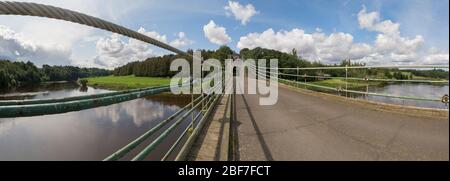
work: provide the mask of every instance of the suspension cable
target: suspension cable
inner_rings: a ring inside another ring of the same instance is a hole
[[[34,3],[20,2],[0,1],[0,15],[18,15],[33,16],[44,17],[68,21],[89,26],[105,30],[116,33],[148,43],[170,51],[179,54],[186,55],[189,57],[193,56],[168,44],[162,42],[150,37],[140,33],[116,24],[98,18],[74,11],[53,6]]]

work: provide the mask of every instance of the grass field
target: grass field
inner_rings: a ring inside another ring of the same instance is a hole
[[[129,75],[131,76],[109,76],[97,77],[83,78],[89,81],[88,82],[87,85],[95,87],[97,87],[115,90],[119,90],[139,88],[153,87],[154,86],[169,85],[170,83],[170,79],[172,78],[166,77],[137,77],[133,75]]]
[[[345,80],[339,79],[328,79],[324,80],[311,82],[311,83],[318,85],[336,88],[340,86],[340,87],[345,88],[346,82]],[[349,80],[347,83],[348,89],[357,89],[366,88],[367,84],[367,82]],[[380,83],[378,82],[369,82],[369,85],[377,85]]]

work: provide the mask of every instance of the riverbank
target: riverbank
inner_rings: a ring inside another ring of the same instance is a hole
[[[336,79],[332,78],[334,79],[329,79],[317,81],[310,82],[313,84],[330,87],[336,88],[340,87],[343,89],[345,89],[347,83],[347,88],[350,89],[358,90],[360,89],[364,89],[368,86],[366,85],[373,86],[382,86],[383,84],[383,82],[375,82],[371,81],[369,82],[363,81],[347,80],[347,81],[340,79]]]
[[[143,88],[156,86],[169,85],[170,83],[170,77],[137,77],[133,75],[128,75],[130,76],[107,76],[97,77],[83,78],[88,81],[87,85],[89,86],[102,88],[114,90],[121,90],[128,89]]]

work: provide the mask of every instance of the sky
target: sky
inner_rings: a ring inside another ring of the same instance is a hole
[[[227,45],[237,52],[244,48],[264,47],[289,53],[295,48],[299,56],[311,61],[318,61],[329,64],[337,63],[344,59],[375,65],[433,65],[449,63],[449,0],[363,0],[359,1],[349,0],[260,0],[256,1],[240,0],[235,1],[217,0],[135,0],[131,1],[115,0],[30,0],[33,2],[65,8],[101,18],[134,30],[183,50],[192,49],[216,49],[222,45]],[[44,64],[55,65],[72,65],[86,67],[97,67],[111,69],[129,62],[170,53],[160,48],[142,42],[105,31],[78,24],[57,20],[35,17],[0,15],[0,59],[8,59],[16,61],[31,61],[39,66]]]

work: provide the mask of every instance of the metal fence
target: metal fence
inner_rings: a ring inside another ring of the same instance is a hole
[[[356,94],[376,96],[403,99],[423,101],[430,101],[441,102],[448,105],[448,95],[442,95],[442,97],[425,97],[407,96],[387,94],[377,93],[367,91],[350,90],[348,87],[349,80],[359,81],[367,83],[371,81],[384,82],[398,82],[421,83],[433,83],[448,84],[449,80],[406,80],[390,79],[370,78],[369,76],[363,77],[352,77],[348,76],[348,69],[370,69],[374,68],[381,69],[381,68],[388,69],[431,69],[448,69],[449,65],[424,65],[402,66],[357,66],[335,67],[309,67],[301,68],[303,67],[289,68],[281,68],[259,67],[250,65],[249,68],[257,72],[257,75],[265,77],[275,77],[282,83],[293,85],[300,87],[300,85],[306,88],[315,88],[323,90],[346,93],[352,93]],[[301,74],[300,70],[345,70],[345,77],[316,75]],[[345,80],[344,87],[333,87],[315,84],[314,81],[307,81],[307,78],[320,79],[336,79]],[[288,73],[284,73],[285,70],[297,72],[296,74]],[[276,75],[269,74],[269,70],[275,70],[270,72]],[[286,77],[288,78],[281,78]]]

